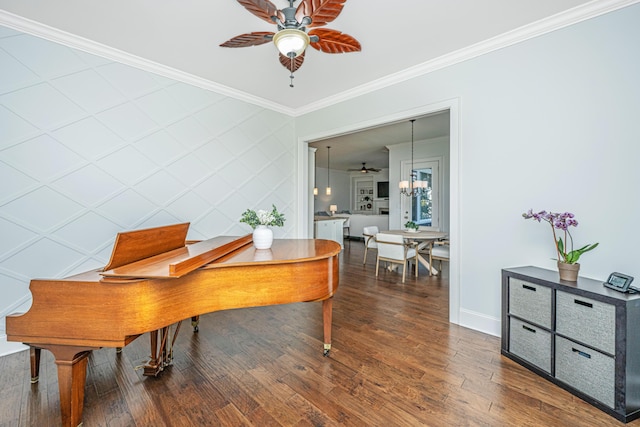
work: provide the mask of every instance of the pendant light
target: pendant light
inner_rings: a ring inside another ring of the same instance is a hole
[[[428,185],[427,181],[422,181],[417,179],[417,173],[414,169],[414,125],[415,119],[411,119],[411,164],[410,181],[404,180],[400,181],[399,185],[400,193],[410,197],[421,195],[426,195],[428,191]]]
[[[330,146],[327,146],[328,153],[327,156],[327,180],[326,195],[331,195],[330,176]]]
[[[317,180],[317,156],[315,156],[315,151],[314,154],[314,182],[313,195],[316,196],[318,195]]]

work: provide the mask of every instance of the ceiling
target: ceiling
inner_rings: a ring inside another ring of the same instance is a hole
[[[0,24],[12,28],[208,89],[294,116],[300,115],[518,42],[640,1],[631,0],[406,0],[399,2],[376,0],[345,0],[343,12],[326,27],[354,36],[362,45],[362,52],[343,54],[327,54],[308,47],[303,66],[295,73],[294,88],[289,87],[289,73],[279,62],[276,48],[271,43],[248,48],[223,48],[218,45],[234,36],[255,31],[274,31],[275,27],[253,15],[235,0],[191,0],[169,1],[145,0],[0,0]],[[388,154],[384,146],[411,141],[410,124],[405,121],[310,143],[317,148],[317,166],[326,166],[327,145],[331,145],[331,168],[342,170],[361,167],[364,161],[368,167],[388,168]],[[415,141],[449,135],[449,115],[445,113],[421,118],[415,122]],[[288,6],[288,0],[271,0],[278,10]]]
[[[367,129],[310,143],[309,146],[317,148],[316,155],[316,166],[327,168],[327,154],[330,150],[330,169],[346,171],[350,169],[358,169],[362,168],[362,162],[366,162],[366,167],[383,169],[389,167],[389,159],[387,146],[403,143],[411,143],[411,124],[408,119],[400,122],[387,124],[383,126]],[[422,117],[417,117],[414,123],[414,141],[422,141],[449,136],[449,112],[447,111]],[[332,147],[329,151],[326,146]]]
[[[348,33],[362,44],[362,52],[342,54],[327,54],[308,47],[304,65],[295,73],[294,88],[289,88],[289,72],[280,64],[273,44],[237,49],[218,47],[221,43],[237,35],[254,31],[272,31],[276,27],[254,16],[235,0],[191,0],[169,1],[145,0],[0,0],[0,24],[179,79],[295,116],[458,62],[633,3],[639,0],[408,0],[398,2],[379,0],[347,0],[341,14],[326,27]],[[287,0],[271,0],[278,9],[288,6]]]

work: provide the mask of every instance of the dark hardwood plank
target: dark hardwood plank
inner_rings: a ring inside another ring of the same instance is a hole
[[[375,278],[375,250],[363,266],[363,242],[347,241],[341,257],[340,287],[334,299],[333,346],[329,357],[322,357],[322,308],[320,303],[304,303],[224,311],[201,315],[200,333],[193,333],[187,320],[176,342],[174,363],[156,378],[143,376],[138,368],[149,357],[148,336],[142,336],[118,353],[109,347],[96,351],[89,358],[83,425],[104,427],[157,426],[420,426],[623,426],[618,421],[500,355],[500,339],[448,323],[448,284],[446,268],[441,276],[431,277],[421,268],[417,281],[411,274],[402,285],[400,274],[386,271]],[[40,383],[29,384],[29,359],[27,351],[0,358],[0,427],[59,426],[59,403],[56,366],[50,353],[43,351]],[[640,427],[640,419],[627,425]]]

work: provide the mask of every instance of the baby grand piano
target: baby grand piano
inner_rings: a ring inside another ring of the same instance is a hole
[[[117,235],[110,261],[103,269],[85,272],[63,279],[31,280],[32,306],[25,314],[6,317],[7,340],[21,342],[31,346],[31,378],[37,380],[40,349],[47,349],[54,354],[58,372],[62,426],[75,427],[81,425],[88,354],[102,347],[122,348],[142,334],[149,332],[151,339],[151,357],[145,375],[156,375],[169,360],[168,347],[168,326],[189,318],[196,319],[201,314],[227,309],[302,302],[323,301],[324,354],[328,355],[331,345],[332,298],[338,286],[338,255],[341,249],[337,242],[326,240],[302,239],[275,239],[271,250],[255,250],[251,235],[240,237],[221,236],[200,242],[188,243],[186,239],[189,223],[121,233]]]

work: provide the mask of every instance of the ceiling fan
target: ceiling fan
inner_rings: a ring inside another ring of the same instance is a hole
[[[353,37],[336,30],[325,28],[315,28],[323,26],[332,21],[341,13],[346,0],[302,0],[296,9],[294,5],[295,0],[288,0],[289,6],[280,10],[269,0],[236,0],[254,15],[270,23],[277,25],[277,32],[253,32],[240,35],[232,38],[220,45],[222,47],[236,48],[260,45],[273,41],[279,51],[279,59],[281,64],[290,71],[291,87],[293,87],[293,73],[300,68],[304,61],[305,49],[310,45],[317,50],[327,53],[342,53],[357,52],[361,50],[361,44]]]
[[[381,170],[382,169],[374,168],[367,168],[366,166],[366,162],[363,162],[362,164],[362,168],[356,169],[349,169],[346,171],[358,171],[362,173],[376,172],[380,172]]]

